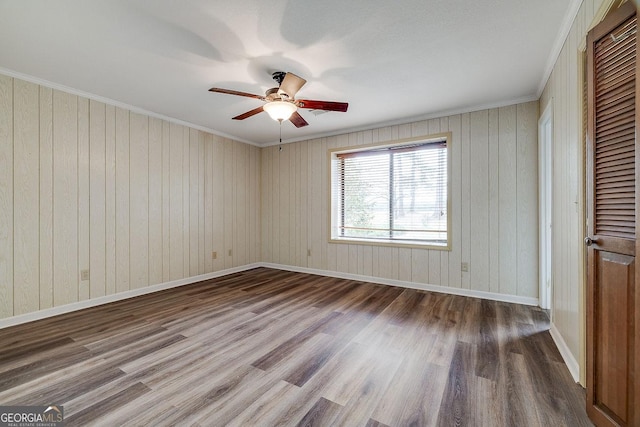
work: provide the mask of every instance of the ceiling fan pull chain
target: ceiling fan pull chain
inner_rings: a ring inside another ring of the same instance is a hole
[[[296,100],[295,96],[302,87],[306,84],[306,80],[292,73],[288,72],[277,71],[272,74],[273,79],[278,83],[278,87],[268,89],[264,96],[228,89],[213,87],[208,90],[214,92],[258,99],[263,101],[263,105],[231,118],[234,120],[243,120],[263,112],[266,112],[272,119],[280,121],[280,127],[283,120],[289,120],[297,129],[308,125],[307,121],[297,112],[298,108],[303,108],[312,110],[333,111],[346,112],[348,108],[348,103],[341,102],[310,100]],[[281,141],[281,130],[280,132],[280,143]]]

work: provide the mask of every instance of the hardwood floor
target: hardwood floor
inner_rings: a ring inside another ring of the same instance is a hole
[[[538,308],[318,276],[260,268],[230,276],[0,330],[0,405],[41,405],[55,403],[64,405],[66,425],[191,425],[210,426],[227,425],[462,426],[591,426],[586,416],[583,390],[574,383],[548,332],[548,316]]]

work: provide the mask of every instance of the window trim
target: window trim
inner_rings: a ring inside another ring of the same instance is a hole
[[[452,214],[451,210],[452,204],[451,198],[452,174],[451,168],[452,162],[451,156],[452,132],[444,132],[423,136],[393,140],[370,144],[329,149],[327,152],[328,182],[328,242],[336,244],[349,244],[377,246],[428,249],[432,250],[451,251],[452,235]],[[334,224],[340,215],[339,207],[334,205],[333,188],[335,164],[338,160],[337,155],[375,149],[381,149],[421,143],[437,142],[445,140],[447,153],[447,228],[445,245],[437,245],[430,242],[425,242],[379,239],[360,239],[352,237],[339,237],[333,234]]]

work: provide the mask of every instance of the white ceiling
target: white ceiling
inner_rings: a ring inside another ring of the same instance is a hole
[[[310,125],[299,129],[287,122],[283,123],[283,141],[301,140],[389,123],[400,123],[456,111],[467,111],[537,98],[565,34],[566,23],[573,18],[576,0],[262,0],[207,1],[203,0],[0,0],[0,66],[4,72],[73,89],[99,99],[106,99],[179,120],[247,142],[263,145],[278,141],[278,124],[263,113],[239,122],[230,118],[261,105],[260,100],[207,92],[213,86],[259,94],[276,85],[270,74],[277,70],[293,72],[309,81],[298,93],[297,98],[349,102],[348,113],[329,112],[318,116],[308,110],[299,111]]]

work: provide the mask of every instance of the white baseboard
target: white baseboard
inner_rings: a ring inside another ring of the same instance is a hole
[[[88,300],[71,303],[62,306],[54,307],[34,312],[16,316],[0,320],[0,329],[71,312],[131,298],[164,290],[207,280],[255,268],[260,267],[260,263],[255,263],[191,277],[172,281],[119,293],[100,297]]]
[[[302,267],[293,266],[270,263],[263,263],[259,264],[264,267],[297,272],[361,281],[407,288],[472,297],[497,301],[514,303],[533,306],[538,306],[539,301],[538,298],[527,297],[505,294],[501,294],[481,291],[427,284],[368,276]]]
[[[579,383],[580,375],[580,370],[579,365],[576,359],[570,350],[564,339],[561,334],[556,327],[554,323],[551,323],[550,328],[550,334],[558,349],[573,378],[576,383]]]
[[[537,298],[526,297],[473,290],[425,284],[339,272],[271,263],[260,262],[163,283],[147,287],[73,303],[16,316],[0,320],[0,329],[71,312],[131,298],[164,290],[191,284],[255,268],[261,267],[326,276],[394,286],[449,294],[473,297],[490,300],[537,306],[539,302]]]

